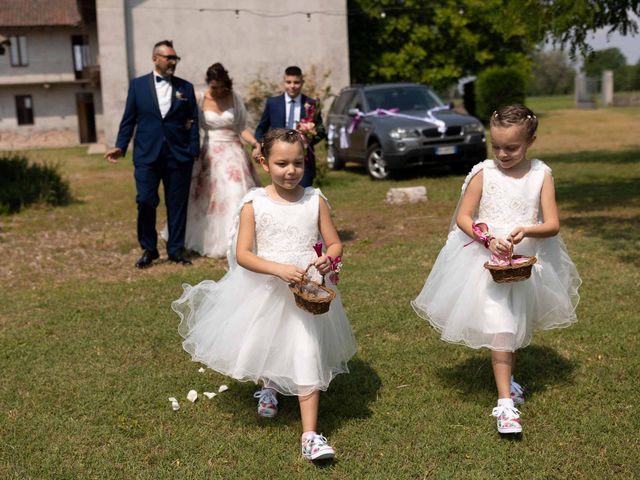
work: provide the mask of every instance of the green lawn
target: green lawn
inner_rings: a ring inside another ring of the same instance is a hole
[[[31,156],[60,162],[78,201],[66,208],[35,208],[0,220],[2,294],[0,298],[1,354],[0,479],[308,478],[625,479],[640,477],[637,401],[640,370],[640,317],[638,307],[640,228],[640,148],[613,152],[604,145],[600,152],[558,153],[543,156],[554,171],[565,241],[583,279],[577,324],[569,329],[541,333],[519,356],[517,378],[528,390],[527,402],[522,408],[525,433],[518,442],[498,437],[491,412],[496,396],[487,352],[442,343],[433,329],[414,314],[408,303],[418,293],[443,242],[463,178],[444,171],[423,172],[422,176],[384,183],[371,182],[358,168],[330,174],[324,187],[346,246],[341,288],[343,300],[360,346],[348,374],[337,378],[322,399],[319,428],[339,451],[336,463],[319,468],[303,460],[298,450],[299,422],[296,399],[282,398],[280,416],[270,421],[256,417],[253,385],[234,382],[211,371],[202,374],[181,347],[171,301],[180,295],[182,283],[222,277],[225,263],[200,258],[188,269],[162,263],[140,273],[131,267],[136,260],[134,188],[129,161],[112,167],[78,149],[29,152]],[[425,204],[389,208],[383,202],[388,187],[426,185],[430,201]],[[188,390],[215,390],[224,382],[230,389],[211,400],[185,401]],[[183,407],[174,413],[167,398],[176,395]]]

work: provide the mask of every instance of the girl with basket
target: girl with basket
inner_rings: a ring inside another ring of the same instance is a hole
[[[183,346],[193,359],[237,380],[260,382],[264,387],[254,395],[258,400],[258,414],[264,417],[274,417],[277,412],[277,393],[298,396],[302,423],[301,447],[303,456],[309,460],[332,459],[335,453],[324,437],[316,433],[320,391],[325,391],[336,374],[348,372],[347,362],[356,352],[355,341],[339,295],[328,274],[328,285],[336,293],[327,312],[315,315],[298,308],[288,284],[302,284],[306,274],[318,283],[325,274],[335,271],[337,259],[342,253],[342,245],[331,219],[328,204],[320,189],[298,186],[304,172],[304,146],[299,133],[294,130],[274,129],[266,134],[262,148],[261,164],[273,182],[265,188],[252,189],[243,199],[230,234],[230,244],[228,253],[229,271],[219,282],[204,281],[195,286],[184,285],[184,294],[171,305],[181,318],[179,332],[184,337]],[[327,248],[325,254],[315,252],[320,236]],[[305,270],[311,264],[315,267]]]
[[[490,133],[494,159],[475,165],[463,184],[461,198],[445,245],[438,256],[421,292],[411,304],[417,314],[428,321],[440,332],[443,340],[476,348],[486,347],[491,350],[493,371],[498,393],[497,405],[491,413],[496,419],[499,433],[522,433],[520,413],[516,406],[524,403],[523,389],[513,378],[517,350],[530,344],[532,330],[565,327],[577,321],[575,310],[579,299],[578,290],[581,280],[559,234],[559,221],[551,169],[540,160],[526,158],[527,149],[534,143],[538,121],[533,112],[522,105],[510,105],[493,112],[490,122]],[[514,245],[521,255],[512,257]]]

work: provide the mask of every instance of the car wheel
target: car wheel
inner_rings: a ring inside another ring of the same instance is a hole
[[[375,180],[385,180],[389,178],[390,172],[384,157],[382,148],[378,143],[374,143],[368,148],[366,156],[366,169],[370,176]]]
[[[336,153],[334,145],[327,145],[327,149],[326,158],[327,165],[330,170],[339,170],[343,169],[345,165],[343,161],[339,159]]]

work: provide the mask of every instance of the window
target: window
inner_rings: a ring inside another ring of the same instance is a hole
[[[76,79],[82,78],[83,70],[90,65],[90,49],[88,36],[84,35],[74,35],[71,37],[72,45],[72,51],[74,70]]]
[[[362,112],[363,110],[363,100],[361,94],[358,92],[350,101],[347,107],[347,112],[352,109],[356,109]]]
[[[15,95],[16,107],[16,113],[17,117],[18,125],[34,125],[33,104],[31,95]]]
[[[27,41],[26,36],[11,36],[10,39],[11,44],[10,49],[10,58],[11,66],[27,66],[28,64]]]
[[[332,106],[333,112],[339,114],[347,114],[345,108],[348,103],[352,98],[355,93],[355,90],[349,90],[340,94],[336,100],[334,106]]]

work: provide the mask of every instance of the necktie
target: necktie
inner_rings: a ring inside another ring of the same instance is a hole
[[[289,108],[290,106],[287,124],[287,128],[289,129],[293,129],[294,127],[294,121],[295,105],[295,101],[290,99],[289,104]]]
[[[170,81],[168,77],[156,76],[155,76],[155,79],[157,83],[166,82]]]

